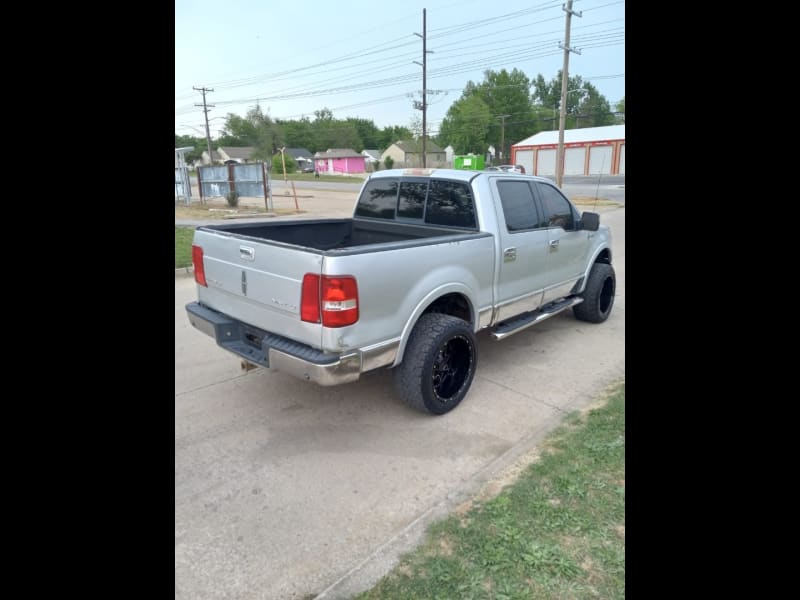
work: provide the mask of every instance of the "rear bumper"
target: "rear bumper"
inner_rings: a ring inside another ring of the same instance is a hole
[[[200,331],[215,339],[219,346],[239,356],[245,360],[264,367],[282,371],[301,379],[312,381],[323,386],[332,386],[359,380],[362,369],[362,352],[356,352],[340,355],[326,354],[307,345],[296,342],[289,339],[248,325],[196,302],[192,302],[186,305],[187,315],[191,324]]]

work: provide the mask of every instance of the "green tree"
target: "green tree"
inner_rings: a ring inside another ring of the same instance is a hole
[[[225,124],[223,128],[222,135],[216,143],[221,146],[232,146],[236,147],[249,146],[254,147],[253,158],[260,160],[267,160],[273,155],[276,145],[282,142],[283,136],[281,129],[272,120],[267,114],[263,113],[260,107],[256,106],[250,109],[244,117],[231,113],[227,115]]]
[[[283,165],[281,156],[281,152],[277,152],[272,158],[272,172],[274,176],[283,176]],[[288,153],[284,151],[283,155],[283,159],[285,162],[286,173],[296,173],[296,162],[292,156]]]
[[[394,162],[393,158],[391,156],[387,156],[384,162],[386,169],[392,169]]]
[[[580,75],[568,77],[566,104],[566,116],[565,128],[589,127],[613,124],[614,117],[607,99],[589,82],[584,82]],[[533,96],[538,105],[545,109],[552,109],[556,116],[555,129],[557,129],[561,103],[562,73],[560,69],[556,76],[547,83],[540,73],[533,82]]]
[[[498,71],[488,70],[484,72],[484,81],[474,86],[474,94],[478,95],[486,104],[492,116],[486,136],[487,146],[492,143],[498,151],[503,140],[505,145],[503,151],[504,161],[509,159],[508,149],[511,145],[531,135],[530,113],[533,104],[530,93],[531,81],[521,70],[515,68],[510,72],[504,69]],[[508,115],[503,119],[500,115]]]
[[[616,124],[625,124],[625,96],[616,104],[615,109],[617,113],[615,116],[616,120]]]
[[[280,127],[283,133],[283,141],[286,146],[295,148],[302,147],[307,149],[312,152],[318,150],[315,145],[315,140],[314,127],[311,121],[307,116],[299,120],[276,120],[276,124]]]
[[[315,112],[315,119],[313,122],[315,141],[315,151],[323,151],[334,148],[350,148],[354,150],[363,149],[364,146],[355,124],[351,122],[338,120],[334,119],[331,110],[324,108]]]
[[[442,143],[446,142],[453,147],[455,154],[465,154],[471,152],[478,154],[484,154],[489,146],[488,135],[492,125],[493,116],[489,107],[478,94],[460,98],[452,104],[441,124],[438,138]]]
[[[181,135],[175,134],[175,148],[190,147],[190,146],[194,148],[194,150],[184,153],[184,157],[187,164],[202,159],[202,152],[207,149],[207,143],[205,138],[201,138],[194,136]]]
[[[388,126],[381,129],[378,148],[382,154],[389,146],[398,141],[409,140],[413,138],[413,132],[408,127],[402,126]]]
[[[354,127],[359,138],[361,147],[353,146],[353,149],[359,152],[366,148],[374,149],[378,147],[380,135],[380,131],[372,120],[357,118],[348,118],[344,121]]]

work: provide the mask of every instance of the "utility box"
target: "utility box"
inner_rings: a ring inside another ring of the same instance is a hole
[[[482,155],[456,155],[454,158],[454,169],[473,170],[484,170],[485,160]]]

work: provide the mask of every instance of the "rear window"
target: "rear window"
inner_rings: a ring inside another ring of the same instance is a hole
[[[432,225],[448,226],[473,229],[477,228],[473,198],[469,185],[464,182],[432,179],[379,179],[370,180],[365,187],[355,211],[355,216],[392,220],[396,218],[405,221],[415,221]]]
[[[386,219],[394,219],[397,200],[398,182],[396,179],[372,179],[367,183],[359,200],[355,213],[357,216]]]
[[[430,183],[427,202],[427,209],[425,217],[425,222],[432,225],[442,225],[476,229],[476,221],[474,209],[474,204],[470,188],[465,182],[438,180],[433,179]]]

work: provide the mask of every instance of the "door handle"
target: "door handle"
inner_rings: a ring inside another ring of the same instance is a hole
[[[503,254],[504,262],[512,262],[516,260],[517,251],[516,247],[505,248]]]
[[[550,251],[553,252],[558,250],[559,244],[559,240],[551,240],[549,243]]]

